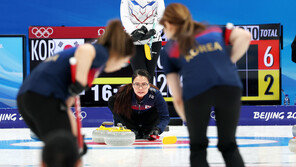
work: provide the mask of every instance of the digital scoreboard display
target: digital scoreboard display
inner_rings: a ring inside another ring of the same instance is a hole
[[[246,53],[236,64],[242,82],[244,87],[242,100],[244,104],[260,105],[279,104],[281,103],[281,87],[280,54],[280,48],[282,41],[282,29],[280,24],[260,24],[258,25],[237,25],[240,27],[251,32],[252,36],[251,45]],[[74,47],[87,42],[93,42],[98,37],[104,33],[104,27],[41,27],[31,26],[29,30],[30,67],[31,70],[42,61],[56,53],[70,47]],[[130,64],[121,70],[110,74],[104,73],[94,80],[92,88],[81,94],[81,102],[83,107],[98,106],[107,106],[108,98],[116,93],[120,85],[131,83],[132,70]],[[159,59],[158,61],[153,84],[157,86],[167,102],[172,101],[171,93],[167,85],[166,77],[163,72],[163,67]]]

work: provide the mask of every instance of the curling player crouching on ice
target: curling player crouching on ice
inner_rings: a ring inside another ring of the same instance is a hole
[[[118,93],[110,97],[108,104],[108,106],[113,114],[114,122],[116,124],[120,122],[129,129],[131,129],[135,134],[137,139],[143,139],[154,140],[159,138],[159,134],[163,132],[165,128],[168,124],[170,119],[168,110],[167,105],[159,90],[151,84],[149,84],[149,80],[150,76],[146,70],[141,69],[135,71],[132,77],[132,83],[123,86],[119,89]]]

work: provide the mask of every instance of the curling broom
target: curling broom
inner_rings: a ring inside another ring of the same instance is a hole
[[[83,149],[83,139],[81,133],[81,127],[80,114],[81,108],[80,101],[80,97],[81,96],[77,95],[75,97],[75,112],[77,128],[77,133],[78,145],[79,151],[82,151]],[[71,57],[69,60],[71,69],[71,78],[73,83],[75,82],[76,70],[77,61],[75,57]]]
[[[151,37],[149,42],[147,42],[149,43],[144,45],[144,49],[145,55],[148,60],[151,60],[152,59],[151,52],[152,43],[154,35],[152,36]],[[155,17],[152,29],[155,29],[156,21],[157,20]]]

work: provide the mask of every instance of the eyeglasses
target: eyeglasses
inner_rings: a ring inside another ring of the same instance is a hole
[[[140,87],[144,88],[144,89],[148,87],[149,83],[139,83],[137,82],[132,84],[137,88],[141,88]]]

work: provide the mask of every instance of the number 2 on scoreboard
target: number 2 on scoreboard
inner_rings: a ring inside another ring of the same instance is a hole
[[[265,82],[268,82],[268,78],[270,78],[267,88],[264,94],[267,95],[273,95],[274,94],[271,90],[271,88],[274,82],[274,79],[272,75],[269,74],[265,76],[264,79]]]
[[[258,72],[259,92],[259,96],[260,100],[276,100],[280,98],[280,94],[279,89],[280,91],[280,85],[279,70],[259,70]]]

